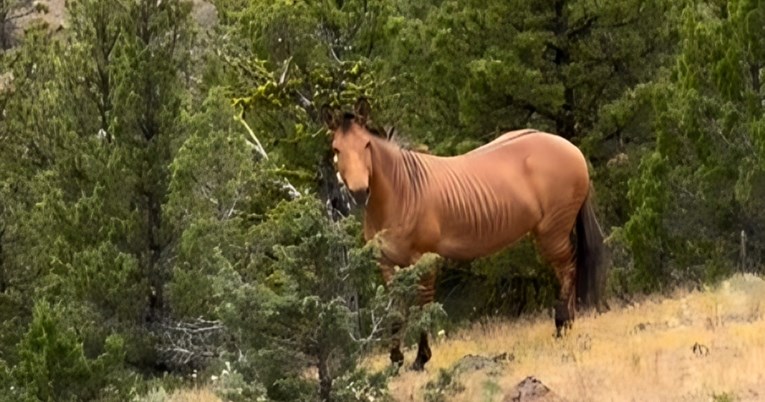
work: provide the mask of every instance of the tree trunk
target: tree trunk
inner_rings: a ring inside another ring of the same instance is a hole
[[[319,356],[318,365],[320,389],[319,391],[320,395],[320,401],[327,402],[331,401],[331,393],[333,380],[329,371],[328,363],[329,357],[321,344],[319,347]]]
[[[149,191],[146,193],[147,203],[147,246],[148,257],[146,273],[151,289],[149,308],[149,320],[152,321],[158,318],[163,308],[163,298],[164,276],[161,270],[160,264],[161,250],[160,236],[161,218],[161,207],[156,194]]]
[[[557,40],[555,48],[555,64],[557,68],[559,79],[564,86],[564,101],[561,110],[555,118],[556,124],[556,133],[561,136],[569,140],[575,136],[575,122],[573,110],[574,100],[574,89],[568,85],[567,78],[564,74],[565,69],[570,63],[568,32],[569,27],[568,20],[568,14],[565,6],[567,1],[561,0],[557,0],[554,6],[556,16],[553,29]]]
[[[5,226],[0,231],[0,293],[5,292],[7,287],[5,275],[4,263],[4,259],[3,240],[5,233]]]

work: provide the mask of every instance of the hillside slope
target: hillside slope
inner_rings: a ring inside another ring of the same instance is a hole
[[[41,20],[45,22],[51,31],[57,31],[61,29],[66,29],[67,19],[66,0],[25,0],[20,8],[14,11],[11,15],[18,15],[22,17],[12,19],[11,32],[8,32],[15,41],[22,33],[22,32],[32,21]],[[217,23],[217,12],[214,6],[207,0],[190,0],[193,4],[193,9],[192,14],[196,22],[204,29],[209,29]],[[33,12],[38,6],[39,4],[45,12]]]
[[[390,390],[397,401],[437,400],[458,401],[502,401],[517,383],[532,375],[558,396],[567,401],[650,401],[765,400],[765,328],[761,303],[765,294],[765,282],[756,276],[734,276],[717,288],[701,292],[679,292],[670,299],[651,298],[636,305],[618,308],[601,315],[580,317],[571,333],[564,339],[554,340],[552,320],[544,316],[513,323],[499,322],[480,324],[433,343],[434,356],[425,373],[405,372],[390,381]],[[387,365],[387,356],[379,355],[370,360],[369,366],[379,369]],[[407,350],[407,363],[414,358],[415,350]],[[442,369],[453,375],[442,375]]]
[[[390,380],[389,389],[395,401],[517,401],[521,402],[562,401],[765,401],[765,325],[761,304],[765,297],[765,281],[752,275],[736,275],[716,288],[698,292],[677,292],[670,298],[652,297],[632,306],[620,307],[601,315],[580,317],[568,337],[557,340],[552,337],[553,325],[550,318],[540,316],[510,323],[501,321],[480,324],[436,340],[432,344],[434,355],[425,372],[401,371],[400,375]],[[210,390],[193,388],[176,392],[164,400],[171,401],[221,402]],[[383,370],[388,364],[387,353],[369,358],[365,365],[374,370]],[[521,381],[527,386],[520,393],[528,391],[528,387],[550,391],[538,393],[536,397],[518,396]],[[409,349],[405,351],[407,364],[412,361],[417,349]]]

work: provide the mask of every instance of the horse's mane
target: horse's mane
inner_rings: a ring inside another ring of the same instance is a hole
[[[402,138],[401,134],[395,126],[390,126],[387,128],[371,124],[370,125],[368,120],[362,127],[376,137],[393,144],[402,149],[408,151],[417,152],[406,138]],[[343,113],[342,131],[347,131],[356,117],[354,113],[348,112]]]

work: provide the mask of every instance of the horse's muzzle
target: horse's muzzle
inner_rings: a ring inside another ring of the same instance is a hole
[[[352,191],[349,191],[355,204],[361,206],[365,206],[369,198],[370,191],[368,187],[364,189]]]

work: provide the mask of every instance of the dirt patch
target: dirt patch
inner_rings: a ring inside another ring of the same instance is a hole
[[[202,30],[210,30],[216,26],[218,22],[218,15],[217,10],[214,5],[207,1],[203,0],[193,0],[194,5],[192,15],[195,20]]]

